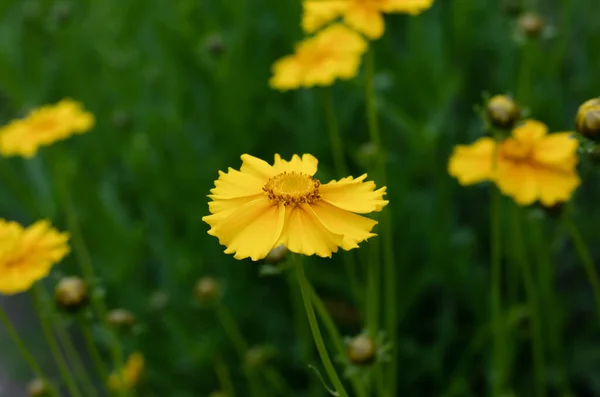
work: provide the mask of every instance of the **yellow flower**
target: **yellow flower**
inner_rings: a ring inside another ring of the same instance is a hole
[[[356,75],[361,61],[361,57],[367,49],[367,44],[361,35],[340,24],[335,24],[328,27],[313,37],[308,38],[298,44],[294,54],[282,58],[273,64],[273,75],[269,82],[271,87],[280,90],[294,89],[300,87],[311,87],[317,85],[325,86],[333,84],[336,79],[350,79]]]
[[[129,357],[123,369],[109,375],[108,384],[109,389],[114,391],[123,390],[129,390],[134,388],[139,382],[143,373],[145,364],[143,354],[136,352]]]
[[[48,105],[32,111],[26,118],[13,121],[0,129],[0,153],[5,156],[21,156],[27,158],[33,157],[41,146],[47,146],[57,141],[65,139],[74,134],[81,134],[92,128],[94,121],[93,115],[83,110],[81,104],[69,99],[65,99],[54,105]]]
[[[576,169],[578,159],[576,153],[578,142],[568,132],[548,134],[547,127],[539,121],[528,120],[512,131],[512,136],[497,144],[492,138],[481,138],[470,146],[458,145],[449,161],[449,173],[458,179],[460,184],[468,185],[487,180],[493,181],[503,193],[511,197],[520,205],[528,205],[538,200],[545,206],[551,206],[568,200],[580,182]],[[498,154],[496,165],[494,167],[494,153]]]
[[[0,294],[11,295],[27,291],[35,283],[48,275],[53,265],[62,260],[69,253],[68,234],[59,232],[52,228],[48,221],[42,220],[27,228],[23,228],[20,224],[0,219]]]
[[[376,39],[382,37],[384,30],[384,26],[383,13],[407,13],[413,15],[419,14],[432,6],[434,0],[304,0],[303,5],[303,13],[302,26],[305,32],[311,33],[319,29],[323,26],[339,17],[343,17],[344,22],[353,28],[363,33],[371,39]]]
[[[290,161],[283,160],[277,153],[273,165],[244,153],[240,171],[229,168],[227,173],[221,172],[210,195],[209,209],[212,214],[203,218],[211,227],[209,234],[218,237],[220,243],[226,246],[225,254],[234,254],[236,259],[250,258],[255,261],[266,257],[274,247],[283,244],[291,251],[296,253],[329,257],[341,247],[346,250],[357,248],[358,243],[376,235],[370,232],[377,222],[359,215],[381,210],[389,202],[383,199],[386,187],[375,190],[374,182],[364,182],[366,174],[356,178],[348,177],[322,185],[314,176],[317,170],[318,160],[310,154],[294,155]]]

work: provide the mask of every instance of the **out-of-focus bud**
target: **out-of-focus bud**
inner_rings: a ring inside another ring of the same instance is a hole
[[[245,363],[248,369],[252,370],[257,369],[261,367],[269,361],[275,354],[275,350],[268,346],[254,346],[247,350],[245,357]]]
[[[204,303],[212,303],[220,298],[221,291],[221,287],[218,281],[211,277],[202,277],[196,284],[194,290],[195,295],[199,302]]]
[[[284,260],[289,251],[285,245],[281,244],[270,251],[268,255],[264,258],[264,262],[270,264],[275,264],[279,263]]]
[[[155,291],[150,297],[148,302],[150,309],[158,311],[165,309],[169,303],[170,297],[168,293],[164,291]]]
[[[348,342],[347,348],[347,352],[349,360],[352,364],[359,365],[366,365],[371,363],[375,360],[377,351],[375,343],[371,337],[365,334],[362,334],[355,337]]]
[[[577,131],[586,138],[596,141],[600,141],[600,98],[594,98],[583,103],[579,108],[577,112],[575,122]]]
[[[518,26],[521,32],[528,37],[539,37],[544,30],[545,26],[544,20],[537,14],[533,12],[526,12],[521,15],[518,20]]]
[[[42,379],[36,378],[29,382],[27,386],[28,396],[31,397],[45,397],[49,395],[49,389],[46,383]]]
[[[115,309],[110,311],[107,315],[106,321],[107,319],[108,324],[116,328],[130,328],[134,326],[136,321],[135,315],[128,310],[119,308],[120,309]]]
[[[494,126],[505,129],[511,129],[520,118],[521,113],[518,104],[512,99],[504,95],[496,95],[488,100],[486,110],[489,120]]]
[[[88,287],[85,281],[79,277],[75,276],[63,277],[58,283],[55,288],[54,294],[56,303],[62,308],[69,311],[76,311],[87,304],[88,300]]]
[[[220,34],[214,34],[206,38],[205,44],[207,52],[214,56],[219,56],[224,52],[225,48],[225,44],[223,38]]]

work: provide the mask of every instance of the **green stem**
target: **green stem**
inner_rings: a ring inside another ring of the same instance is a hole
[[[505,386],[505,343],[504,329],[502,321],[501,275],[501,230],[500,217],[501,213],[500,204],[500,193],[497,188],[492,187],[491,210],[491,287],[490,291],[491,295],[492,329],[493,343],[493,367],[492,396],[497,397],[501,396]]]
[[[310,284],[309,288],[312,302],[332,341],[337,352],[340,357],[345,357],[347,353],[341,335],[325,305]],[[350,380],[355,392],[358,397],[367,397],[367,392],[363,386],[356,377],[352,376]]]
[[[397,310],[396,282],[397,278],[394,254],[394,243],[392,225],[392,213],[389,204],[382,213],[380,227],[382,231],[384,268],[386,313],[385,313],[387,337],[392,340],[396,339],[398,321]],[[374,51],[370,49],[366,58],[366,102],[368,127],[370,139],[376,150],[377,156],[377,175],[382,185],[386,185],[387,181],[386,170],[386,159],[382,147],[382,142],[376,106],[376,96],[374,84],[375,78],[375,66]],[[390,352],[389,372],[387,382],[389,388],[387,393],[391,396],[397,396],[397,368],[398,364],[397,347],[393,346]],[[376,333],[370,336],[375,337]]]
[[[90,325],[84,320],[79,321],[83,337],[91,358],[101,379],[104,380],[108,379],[108,373],[105,366],[100,354],[98,350],[91,331]]]
[[[564,225],[570,235],[578,256],[583,264],[590,283],[593,289],[594,296],[599,317],[600,319],[600,280],[591,255],[579,231],[571,219],[566,216],[564,218]]]
[[[55,387],[51,384],[39,365],[26,346],[24,342],[20,337],[18,333],[4,309],[2,305],[0,305],[0,319],[9,336],[34,374],[48,386],[50,395],[53,397],[60,397]]]
[[[298,254],[297,275],[307,316],[316,346],[322,362],[328,375],[332,382],[337,392],[340,397],[350,397],[344,387],[342,382],[335,369],[327,351],[327,349],[323,340],[315,314],[312,304],[311,293],[311,287],[305,275],[302,263],[299,255]]]
[[[336,115],[334,106],[332,88],[328,87],[324,89],[324,95],[325,111],[331,149],[334,160],[335,168],[337,173],[344,176],[348,174],[348,168],[345,159],[342,140]]]
[[[44,336],[58,367],[58,369],[70,393],[74,397],[83,397],[75,381],[63,356],[52,330],[51,325],[48,321],[46,308],[43,305],[43,296],[40,285],[35,285],[31,290],[33,297],[34,304],[41,326]]]
[[[225,392],[228,397],[236,397],[234,384],[232,379],[231,374],[227,365],[222,359],[218,358],[216,362],[216,366],[215,370],[218,378],[221,385],[221,389]]]
[[[525,288],[528,298],[528,305],[530,310],[531,326],[531,337],[532,351],[534,366],[535,385],[536,395],[539,397],[544,397],[548,394],[546,393],[545,370],[545,364],[543,348],[542,331],[542,322],[536,284],[534,278],[533,272],[524,247],[524,237],[522,232],[521,217],[521,209],[515,204],[513,207],[513,231],[512,236],[514,240],[515,258],[519,263],[522,273]]]

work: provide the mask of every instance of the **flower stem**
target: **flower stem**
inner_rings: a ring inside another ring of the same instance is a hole
[[[596,303],[596,307],[600,319],[600,281],[594,262],[581,234],[571,219],[566,216],[564,218],[564,225],[570,235],[570,236],[580,259],[583,264],[588,277],[589,281],[592,286]]]
[[[515,258],[519,263],[522,273],[524,284],[528,298],[528,305],[530,310],[531,326],[531,334],[532,352],[534,365],[535,387],[537,397],[546,397],[545,365],[542,336],[542,327],[539,302],[538,298],[537,289],[534,279],[533,273],[524,246],[524,237],[522,232],[521,217],[521,210],[517,205],[513,205],[513,229],[512,236],[514,240]]]
[[[392,340],[396,339],[398,321],[397,316],[396,280],[396,269],[395,265],[391,209],[389,204],[382,213],[381,226],[382,232],[385,288],[386,328],[387,336]],[[375,65],[374,52],[371,48],[366,57],[366,101],[368,128],[370,139],[376,150],[377,156],[377,173],[382,185],[386,185],[386,159],[382,149],[382,142],[376,106],[376,96],[374,84],[375,80]],[[390,352],[389,372],[387,382],[389,388],[387,393],[391,396],[397,395],[397,367],[398,363],[397,352],[397,347],[393,346]],[[375,337],[375,333],[370,336]]]
[[[51,384],[39,365],[26,346],[24,342],[20,337],[18,333],[4,309],[2,305],[0,305],[0,320],[13,342],[35,375],[40,379],[48,386],[50,395],[53,397],[60,397],[55,387]]]
[[[327,86],[324,90],[324,99],[326,120],[329,133],[329,137],[332,153],[334,159],[335,169],[338,174],[347,175],[348,169],[345,159],[342,140],[336,115],[334,106],[332,88]]]
[[[234,382],[233,382],[229,368],[225,362],[221,358],[217,358],[215,365],[215,371],[219,380],[220,385],[222,390],[226,393],[226,396],[231,397],[236,397],[235,391]]]
[[[501,275],[501,231],[500,218],[501,214],[500,201],[500,193],[496,187],[492,187],[491,210],[491,303],[492,330],[493,342],[493,365],[492,396],[497,397],[501,396],[505,386],[505,341],[504,328],[502,320]]]
[[[48,321],[46,308],[43,305],[43,299],[40,285],[35,285],[31,290],[33,297],[34,304],[41,326],[44,336],[58,367],[58,369],[70,393],[74,397],[83,397],[73,377],[65,360],[55,337],[52,331],[51,325]]]
[[[84,319],[79,321],[83,337],[88,350],[100,377],[103,381],[108,379],[108,373],[105,366],[100,354],[95,343],[91,330],[90,326]]]
[[[310,326],[319,355],[327,373],[333,384],[335,389],[340,397],[350,397],[344,387],[342,382],[335,369],[327,351],[325,344],[322,337],[312,304],[311,293],[311,287],[304,273],[302,262],[299,255],[298,258],[298,262],[296,267],[298,280],[300,287],[303,300]]]

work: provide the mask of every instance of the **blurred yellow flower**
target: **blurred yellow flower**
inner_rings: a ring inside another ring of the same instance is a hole
[[[143,354],[136,352],[131,354],[123,368],[116,372],[111,373],[108,380],[108,388],[113,391],[133,389],[139,382],[143,374],[145,364]]]
[[[568,132],[547,134],[548,129],[543,123],[533,120],[529,120],[512,130],[512,136],[497,144],[492,138],[481,138],[470,146],[460,145],[456,147],[449,161],[449,173],[458,179],[460,184],[468,185],[487,180],[493,181],[503,193],[511,197],[520,205],[528,205],[538,200],[545,206],[550,206],[569,200],[573,192],[580,183],[576,168],[578,160],[577,155],[578,141]],[[494,153],[497,153],[497,161],[494,167]]]
[[[356,75],[361,61],[361,57],[367,49],[367,43],[361,35],[341,24],[335,24],[328,27],[313,37],[308,38],[298,44],[293,55],[286,56],[275,62],[272,68],[273,75],[269,82],[271,87],[280,90],[287,90],[302,87],[310,87],[318,85],[325,86],[333,84],[336,79],[350,79]]]
[[[62,260],[69,252],[69,247],[67,243],[69,237],[67,233],[60,233],[52,227],[48,221],[42,220],[26,228],[15,222],[0,219],[0,294],[11,295],[27,291],[35,283],[48,275],[53,265]]]
[[[26,118],[15,120],[0,129],[0,153],[5,156],[21,156],[27,158],[33,157],[39,148],[67,138],[74,134],[81,134],[91,129],[94,124],[94,118],[92,114],[83,110],[81,104],[70,99],[64,99],[57,104],[44,106],[29,113]]]
[[[361,32],[371,39],[378,39],[383,35],[384,27],[383,13],[407,13],[413,15],[419,14],[432,6],[434,0],[303,0],[303,11],[302,26],[305,32],[311,33],[339,17],[343,17],[344,22],[353,28]]]
[[[282,244],[294,253],[329,257],[341,247],[345,250],[357,248],[358,243],[376,235],[370,232],[377,222],[359,215],[381,210],[389,202],[382,198],[386,191],[385,187],[376,190],[373,181],[365,182],[366,174],[357,178],[349,177],[323,184],[313,177],[317,170],[318,160],[310,154],[294,155],[290,161],[283,160],[277,153],[273,165],[244,153],[240,171],[229,168],[227,173],[221,172],[210,195],[209,209],[212,214],[203,218],[211,227],[209,234],[218,237],[220,243],[226,246],[225,254],[234,254],[236,259],[250,258],[255,261],[266,257],[273,248]]]

